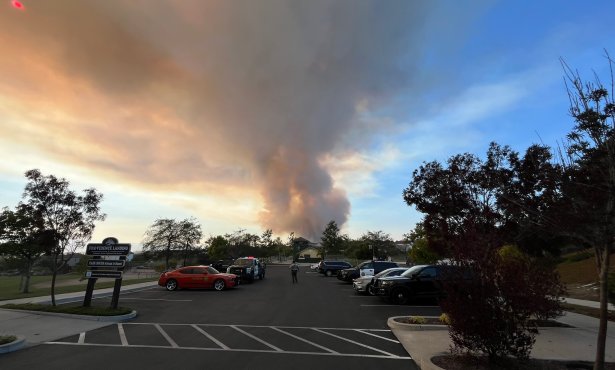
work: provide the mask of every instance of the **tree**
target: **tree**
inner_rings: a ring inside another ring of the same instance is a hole
[[[333,219],[327,225],[323,233],[321,238],[322,252],[322,256],[323,260],[328,254],[338,254],[344,243],[347,238],[345,235],[341,234],[339,228],[337,224]]]
[[[56,306],[55,297],[55,283],[58,271],[65,266],[66,262],[70,259],[77,249],[82,247],[90,240],[95,227],[95,222],[104,220],[106,215],[102,213],[99,206],[104,196],[93,188],[83,189],[83,195],[78,195],[68,188],[70,184],[65,178],[57,178],[52,175],[45,176],[37,169],[26,171],[25,175],[28,181],[25,187],[23,195],[23,201],[20,205],[28,208],[34,214],[41,217],[46,239],[50,241],[49,251],[52,257],[52,276],[51,291],[52,305]]]
[[[202,237],[202,233],[201,226],[195,218],[188,218],[190,219],[185,219],[179,222],[179,242],[182,246],[183,254],[183,265],[185,266],[190,252],[198,248],[198,245]]]
[[[414,230],[409,233],[403,235],[406,241],[411,244],[411,248],[408,252],[407,258],[414,264],[433,264],[442,258],[434,251],[430,249],[424,227],[422,223],[417,223]]]
[[[181,221],[177,221],[173,219],[157,219],[146,231],[143,243],[143,248],[144,252],[152,252],[155,254],[161,254],[165,256],[165,269],[169,269],[169,261],[174,251],[184,251],[184,263],[188,252],[201,239],[202,235],[200,226],[194,218],[190,218]]]
[[[214,237],[210,237],[207,241],[208,246],[208,254],[211,259],[223,259],[229,257],[228,240],[223,236],[219,235]]]
[[[371,250],[372,256],[371,254],[370,258],[382,259],[396,253],[395,243],[389,234],[385,233],[380,230],[376,231],[368,231],[362,235],[360,239],[365,242]]]
[[[568,93],[570,100],[570,113],[575,122],[573,130],[568,134],[564,149],[561,154],[565,167],[564,190],[565,197],[561,208],[562,214],[561,223],[567,234],[586,246],[594,248],[600,291],[600,320],[594,369],[604,369],[604,364],[607,327],[607,317],[609,256],[613,251],[615,240],[615,106],[613,94],[615,83],[613,71],[614,61],[606,54],[611,72],[610,94],[596,75],[594,82],[584,82],[578,72],[574,71],[562,61],[564,67]]]
[[[404,191],[404,200],[425,214],[423,224],[429,249],[451,259],[453,264],[472,272],[472,280],[458,276],[454,281],[459,283],[448,288],[443,307],[451,317],[451,336],[458,349],[489,354],[491,360],[508,355],[527,357],[534,341],[535,329],[529,320],[532,315],[547,317],[559,314],[559,297],[562,293],[562,287],[551,265],[544,263],[543,254],[552,247],[547,244],[549,234],[543,221],[553,212],[560,184],[557,170],[546,172],[554,177],[545,179],[528,173],[534,168],[553,168],[547,147],[531,146],[522,158],[508,147],[492,143],[484,160],[469,153],[452,156],[444,166],[437,162],[426,163],[413,172],[412,181]],[[531,252],[518,259],[504,258],[498,252],[504,245],[514,245]],[[519,298],[524,295],[531,296],[531,300]],[[538,206],[532,209],[528,206],[533,203]],[[534,281],[537,275],[541,281]]]
[[[49,233],[45,231],[42,218],[34,214],[30,208],[21,203],[14,212],[5,207],[0,214],[0,253],[11,262],[15,262],[20,268],[22,278],[20,286],[20,293],[29,293],[29,285],[32,272],[32,268],[37,259],[47,252],[50,245]]]

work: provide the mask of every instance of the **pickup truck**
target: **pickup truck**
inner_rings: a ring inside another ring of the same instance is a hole
[[[265,276],[266,265],[258,259],[254,257],[240,257],[235,260],[232,265],[227,268],[227,273],[232,274],[239,276],[242,282],[245,281],[252,282],[258,277],[261,281]]]
[[[342,261],[321,261],[319,265],[318,271],[326,276],[331,276],[338,273],[338,271],[353,267],[350,263]]]

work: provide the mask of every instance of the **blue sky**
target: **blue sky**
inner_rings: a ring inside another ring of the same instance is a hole
[[[595,72],[607,80],[609,71],[603,50],[615,53],[615,31],[611,28],[615,2],[499,1],[456,2],[452,1],[314,1],[306,2],[270,1],[222,2],[218,1],[148,2],[133,1],[51,2],[29,0],[24,11],[14,10],[7,1],[0,9],[0,150],[0,206],[14,207],[20,199],[26,170],[33,168],[68,179],[76,190],[93,186],[105,194],[103,209],[109,217],[96,228],[95,241],[111,235],[138,245],[147,227],[158,217],[179,218],[194,216],[201,222],[205,235],[219,235],[242,228],[257,234],[269,227],[283,239],[291,231],[315,240],[328,220],[335,219],[351,237],[379,229],[400,240],[422,217],[404,203],[401,194],[415,168],[425,161],[443,160],[462,151],[482,155],[492,140],[521,151],[537,141],[554,146],[572,128],[560,57],[590,80]]]

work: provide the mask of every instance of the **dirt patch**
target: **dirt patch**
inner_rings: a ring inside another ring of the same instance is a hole
[[[506,359],[500,364],[491,364],[486,357],[457,356],[453,355],[446,355],[444,356],[436,356],[431,359],[434,364],[446,370],[543,370],[589,370],[593,369],[593,363],[578,361],[567,361],[545,360],[531,359],[527,361],[519,361],[515,359]],[[605,363],[605,370],[615,370],[615,363]]]

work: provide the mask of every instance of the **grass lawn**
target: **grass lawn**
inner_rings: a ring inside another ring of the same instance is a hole
[[[7,300],[50,295],[50,287],[34,287],[40,283],[51,282],[51,276],[33,276],[30,283],[30,293],[25,294],[19,293],[19,285],[21,280],[21,276],[0,276],[0,301]],[[80,282],[78,280],[82,275],[75,273],[58,275],[56,281],[56,294],[85,291],[87,284],[87,279]],[[152,281],[156,281],[158,277],[152,277],[148,278],[140,278],[136,279],[124,278],[121,285],[128,285]],[[114,286],[114,279],[99,279],[95,285],[95,289],[110,288]],[[72,280],[75,284],[57,286],[63,282],[67,282]]]

